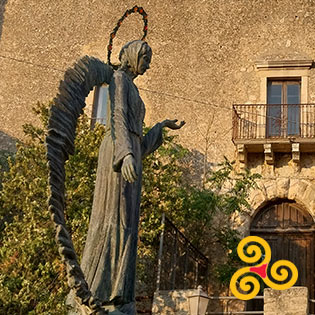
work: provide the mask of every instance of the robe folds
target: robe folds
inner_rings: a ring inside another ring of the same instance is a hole
[[[135,314],[134,300],[135,302],[135,279],[139,215],[141,187],[142,158],[157,149],[162,144],[162,126],[159,122],[143,137],[142,129],[145,112],[145,107],[139,95],[138,89],[128,75],[123,70],[118,70],[114,74],[109,86],[109,102],[106,128],[107,130],[99,151],[97,174],[93,205],[87,238],[81,265],[92,294],[104,304],[114,304],[120,306],[122,311],[127,314]],[[124,157],[132,154],[136,162],[136,170],[138,177],[136,181],[132,183],[125,181],[120,172]]]

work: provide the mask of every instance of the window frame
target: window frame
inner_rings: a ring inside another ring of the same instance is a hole
[[[257,103],[264,104],[268,104],[268,80],[279,79],[279,78],[284,79],[290,80],[291,79],[300,78],[301,82],[300,89],[300,104],[309,104],[309,84],[310,70],[313,64],[313,60],[304,59],[306,60],[269,60],[257,61],[255,64],[257,75],[260,79],[260,101]],[[264,137],[268,137],[267,128],[266,113],[262,111],[259,116],[259,122],[258,122],[261,126],[265,126],[265,128],[260,130],[259,134]],[[305,113],[301,109],[300,118],[300,123],[302,127],[305,118]],[[300,130],[300,134],[304,134],[304,130]]]
[[[312,66],[313,62],[312,60],[292,60],[274,61],[257,61],[255,64],[257,73],[260,78],[260,104],[267,104],[267,83],[268,79],[283,78],[287,79],[301,77],[300,102],[302,104],[307,104],[309,101],[309,84],[310,70]]]

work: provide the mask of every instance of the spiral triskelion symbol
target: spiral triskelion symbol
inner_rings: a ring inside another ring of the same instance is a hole
[[[264,239],[257,236],[249,236],[240,241],[237,249],[238,255],[243,262],[251,264],[258,264],[250,267],[243,267],[233,274],[230,283],[230,288],[234,296],[242,300],[249,300],[254,298],[260,291],[260,283],[259,278],[263,280],[267,286],[273,289],[280,290],[284,290],[293,286],[296,282],[298,278],[298,271],[295,265],[291,262],[287,260],[279,260],[270,265],[269,264],[271,260],[271,250],[269,244]]]

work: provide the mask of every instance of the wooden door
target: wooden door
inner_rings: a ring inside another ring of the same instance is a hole
[[[310,215],[302,208],[295,203],[287,201],[280,201],[262,209],[255,217],[251,225],[251,235],[260,236],[268,242],[271,248],[272,254],[272,258],[271,263],[281,259],[289,260],[295,264],[298,270],[299,274],[298,280],[295,286],[305,286],[309,288],[310,298],[315,299],[315,285],[314,234],[314,221]],[[254,303],[249,303],[249,308],[256,310],[262,306]]]

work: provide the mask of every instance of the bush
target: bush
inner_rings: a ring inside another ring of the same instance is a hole
[[[44,143],[48,118],[48,107],[38,104],[34,111],[41,119],[43,127],[39,128],[31,125],[25,125],[24,130],[27,142],[18,144],[15,159],[9,159],[9,171],[3,174],[3,186],[0,196],[0,219],[3,223],[1,234],[0,267],[1,271],[0,280],[0,309],[2,314],[66,314],[66,309],[64,301],[68,291],[63,263],[60,260],[55,242],[53,226],[47,207],[47,195],[48,191],[46,151]],[[77,252],[81,254],[86,234],[93,195],[98,149],[105,130],[99,125],[91,132],[87,117],[82,116],[77,126],[76,152],[66,164],[66,186],[67,192],[66,201],[67,205],[65,213]]]
[[[68,293],[64,265],[60,260],[54,238],[54,230],[47,207],[47,195],[48,191],[46,151],[45,146],[46,129],[49,113],[48,106],[38,104],[33,111],[41,118],[42,127],[35,127],[31,124],[23,126],[27,141],[18,144],[16,156],[8,159],[9,168],[2,176],[2,189],[0,193],[0,219],[2,223],[0,231],[1,244],[0,255],[0,309],[2,314],[66,314],[65,298]],[[208,174],[206,186],[201,189],[185,183],[184,177],[185,165],[181,162],[189,151],[175,142],[175,138],[164,133],[164,144],[144,161],[143,184],[139,238],[138,272],[139,286],[149,294],[153,293],[156,275],[152,271],[156,267],[159,236],[161,229],[161,214],[165,213],[201,251],[206,250],[209,243],[203,243],[200,234],[208,235],[220,243],[226,254],[228,260],[235,261],[235,255],[230,255],[231,246],[235,250],[237,235],[229,226],[228,219],[231,213],[242,210],[248,206],[246,199],[249,189],[254,186],[257,176],[246,173],[233,175],[233,165],[226,160],[219,171]],[[82,116],[78,122],[75,146],[75,153],[66,164],[66,219],[77,253],[82,253],[87,232],[95,182],[98,150],[104,134],[104,126],[98,125],[92,131],[87,116]],[[225,229],[214,229],[213,220],[218,213],[224,213],[226,220]],[[225,282],[231,270],[218,270],[219,277]]]

